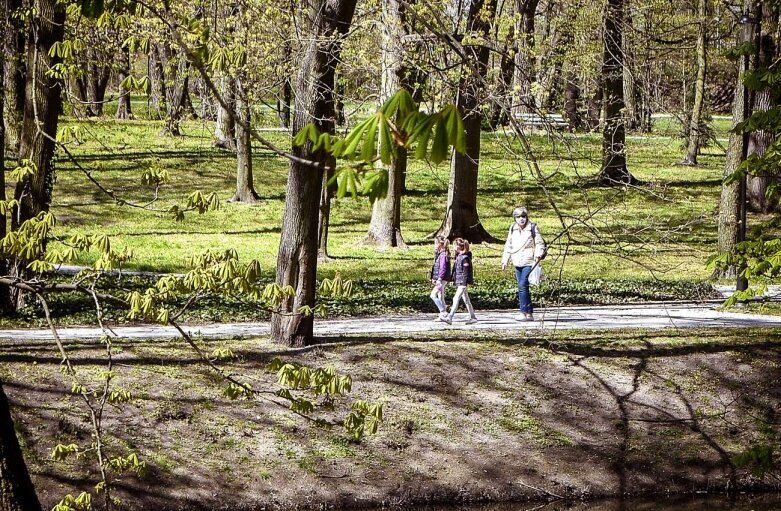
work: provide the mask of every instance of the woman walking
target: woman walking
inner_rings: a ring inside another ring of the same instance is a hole
[[[507,268],[508,262],[512,261],[518,286],[518,298],[521,315],[516,319],[520,321],[534,321],[529,286],[529,275],[534,267],[545,255],[545,242],[537,227],[537,223],[530,222],[526,208],[518,207],[513,210],[513,217],[514,221],[509,230],[502,259],[502,271]]]

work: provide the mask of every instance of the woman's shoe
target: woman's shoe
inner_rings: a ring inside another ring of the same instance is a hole
[[[468,325],[477,323],[478,321],[479,320],[475,317],[471,317],[464,323]]]
[[[528,321],[534,321],[533,314],[531,313],[524,313],[525,320]]]

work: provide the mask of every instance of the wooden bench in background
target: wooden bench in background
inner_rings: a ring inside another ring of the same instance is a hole
[[[514,118],[523,125],[532,127],[545,128],[552,128],[558,130],[564,130],[569,128],[569,124],[562,115],[558,114],[519,113],[514,115]]]

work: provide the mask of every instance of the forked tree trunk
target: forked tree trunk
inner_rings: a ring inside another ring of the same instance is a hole
[[[119,95],[116,116],[117,119],[132,119],[132,113],[131,96],[129,91],[120,90]],[[119,53],[119,59],[120,65],[118,73],[120,83],[130,75],[130,63],[129,50],[126,48],[122,48]]]
[[[718,229],[718,250],[721,255],[733,252],[738,242],[740,222],[740,179],[727,180],[736,172],[742,160],[743,152],[743,135],[736,132],[734,128],[746,118],[747,110],[750,106],[745,99],[746,93],[744,78],[746,73],[745,64],[741,64],[736,83],[733,110],[732,129],[730,135],[727,151],[719,204]],[[748,43],[754,42],[753,24],[745,23],[742,29],[739,42]],[[734,266],[726,270],[715,273],[715,277],[735,277],[738,271]],[[751,8],[754,0],[745,0],[745,7]]]
[[[7,28],[3,41],[4,49],[3,63],[4,67],[4,117],[6,134],[5,147],[10,154],[18,155],[25,99],[26,52],[25,47],[26,42],[24,24],[18,17],[14,17],[10,15],[22,7],[22,0],[7,0],[5,4],[6,8],[1,21]]]
[[[626,165],[624,103],[622,31],[624,0],[608,0],[604,20],[602,77],[604,86],[605,122],[603,133],[603,164],[597,180],[601,185],[632,184],[636,182],[635,178],[629,172]]]
[[[277,263],[276,283],[281,286],[291,286],[296,294],[282,303],[279,312],[272,315],[271,330],[275,341],[291,346],[303,346],[313,343],[313,316],[300,313],[301,306],[315,307],[319,207],[322,191],[323,167],[314,167],[297,160],[291,160]],[[296,86],[296,105],[292,132],[296,133],[313,121],[321,132],[334,133],[334,82],[335,68],[340,55],[341,39],[347,32],[351,24],[357,0],[313,0],[308,13],[308,43],[304,49]],[[313,152],[310,145],[293,148],[293,154],[298,158],[313,161],[327,161],[327,155]]]
[[[16,433],[8,399],[4,391],[2,380],[0,383],[0,511],[38,511],[42,509],[29,474],[19,443]]]
[[[414,86],[409,83],[414,74],[405,63],[405,51],[402,38],[411,31],[406,13],[406,4],[399,0],[388,0],[383,3],[382,74],[380,103],[384,103],[400,89],[404,89],[412,93]],[[362,243],[383,249],[392,248],[407,248],[401,233],[401,210],[402,184],[407,165],[407,150],[398,147],[396,155],[388,166],[388,188],[386,196],[375,200],[372,206],[372,214],[368,233]]]
[[[765,172],[759,174],[751,173],[747,176],[747,197],[749,210],[756,212],[768,213],[774,209],[779,201],[774,197],[767,197],[770,184],[779,180],[779,172]],[[762,18],[762,35],[760,41],[760,61],[757,65],[761,68],[767,68],[774,64],[779,55],[778,42],[776,38],[779,26],[779,15],[781,9],[764,4],[762,8],[764,14]],[[775,141],[774,135],[766,131],[755,131],[750,134],[748,151],[748,155],[755,154],[761,158]],[[755,92],[753,104],[753,112],[766,112],[772,108],[778,106],[778,94],[770,87],[765,87]]]
[[[707,0],[698,0],[698,34],[696,46],[697,62],[697,71],[694,102],[688,128],[688,134],[687,153],[680,163],[684,165],[698,165],[697,158],[702,141],[701,127],[704,102],[706,73],[707,69]]]
[[[539,0],[515,0],[515,9],[517,20],[515,31],[518,35],[518,39],[515,57],[514,88],[517,96],[513,102],[513,114],[528,112],[535,110],[534,99],[532,91],[536,75],[534,52],[535,44],[535,16]]]
[[[481,99],[489,55],[489,48],[485,46],[468,46],[463,49],[471,62],[463,64],[463,74],[459,82],[458,94],[456,102],[464,121],[466,148],[464,155],[453,150],[447,205],[443,223],[436,233],[452,240],[459,236],[473,243],[492,242],[498,241],[481,224],[477,209],[477,189],[480,151],[482,114],[480,108]],[[496,8],[496,0],[471,0],[467,21],[467,33],[487,39],[495,16]]]

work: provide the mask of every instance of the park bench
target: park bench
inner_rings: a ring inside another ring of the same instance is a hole
[[[560,130],[569,129],[569,124],[561,114],[549,114],[527,113],[518,113],[513,116],[520,124],[531,127],[550,128]]]

